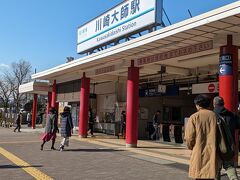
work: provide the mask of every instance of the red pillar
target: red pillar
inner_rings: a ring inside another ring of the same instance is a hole
[[[37,106],[37,94],[34,94],[33,102],[32,111],[32,128],[35,129],[36,125],[36,120]]]
[[[220,54],[219,75],[219,95],[224,98],[225,106],[227,109],[235,114],[237,114],[238,102],[238,47],[233,45],[232,44],[232,35],[228,35],[227,38],[227,45],[225,46],[221,46],[220,49]],[[238,160],[238,131],[235,131],[235,135],[236,149],[235,151],[236,155],[234,159],[237,164]]]
[[[134,61],[131,62],[131,67],[128,68],[128,72],[127,91],[127,101],[126,124],[126,147],[137,147],[138,131],[138,118],[139,98],[139,69],[138,67],[134,67]]]
[[[56,88],[57,90],[56,85],[56,80],[54,80],[54,82],[52,86],[52,94],[51,107],[55,107],[56,101],[56,93],[57,95]]]
[[[85,138],[87,137],[88,121],[88,113],[89,103],[90,85],[90,78],[86,78],[85,75],[85,73],[83,73],[83,76],[81,80],[80,101],[80,105],[79,120],[79,136],[83,138]]]
[[[52,92],[48,92],[48,98],[47,105],[46,114],[49,114],[49,112],[51,105],[52,96]]]

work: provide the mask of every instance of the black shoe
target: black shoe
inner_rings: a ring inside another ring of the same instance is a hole
[[[43,146],[42,144],[40,150],[42,151],[43,150]]]
[[[56,150],[55,147],[51,147],[51,150]]]

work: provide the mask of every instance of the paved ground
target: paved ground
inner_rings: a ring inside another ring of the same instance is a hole
[[[94,138],[80,139],[76,136],[71,137],[70,146],[64,152],[50,150],[51,142],[47,143],[43,151],[40,151],[40,134],[43,129],[32,130],[28,128],[22,129],[22,133],[13,133],[12,129],[0,128],[0,179],[5,180],[14,179],[12,180],[45,179],[64,179],[68,180],[81,179],[101,179],[136,179],[153,180],[157,179],[168,180],[184,180],[188,179],[187,171],[188,167],[189,151],[186,150],[184,146],[166,143],[146,141],[138,141],[139,148],[131,149],[126,149],[124,140],[116,139],[111,136],[104,136],[100,135]],[[56,147],[59,146],[60,137],[57,137]],[[223,175],[223,179],[227,179]]]

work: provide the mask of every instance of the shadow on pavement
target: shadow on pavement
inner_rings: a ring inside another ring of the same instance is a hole
[[[22,168],[35,167],[42,167],[42,165],[36,165],[28,166],[24,166],[10,165],[0,165],[0,169],[9,169],[18,168]]]
[[[189,166],[184,164],[175,163],[171,164],[167,165],[167,166],[176,168],[177,169],[183,170],[187,172],[188,172]]]
[[[112,152],[125,151],[123,150],[106,149],[64,149],[64,151],[80,152]]]

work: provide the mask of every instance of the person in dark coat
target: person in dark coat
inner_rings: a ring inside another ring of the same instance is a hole
[[[16,129],[15,127],[14,131],[15,133],[17,129],[19,133],[20,131],[21,133],[20,128],[21,130],[22,116],[22,111],[21,109],[18,115],[17,114],[16,125]]]
[[[229,128],[232,135],[233,140],[235,141],[235,130],[240,128],[240,126],[239,117],[228,110],[224,107],[224,101],[222,97],[218,96],[216,96],[213,101],[214,111],[217,114],[224,118],[224,119],[226,123]],[[230,180],[236,180],[238,179],[234,165],[234,163],[233,159],[229,161],[223,161],[222,164],[223,168],[225,169],[228,176]],[[220,175],[220,172],[219,173]]]
[[[88,117],[88,130],[90,133],[91,137],[93,137],[93,132],[94,122],[93,113],[91,108],[89,108]]]
[[[49,113],[47,119],[47,123],[45,128],[45,132],[42,138],[43,142],[41,145],[41,150],[43,150],[43,148],[44,144],[52,139],[52,144],[51,149],[54,150],[55,150],[54,146],[56,138],[56,134],[59,130],[58,129],[58,122],[57,124],[58,118],[57,119],[56,109],[53,107],[51,107],[49,111]]]
[[[126,113],[127,112],[123,111],[121,113],[121,119],[120,123],[121,127],[121,134],[123,137],[124,138],[125,138],[126,130]]]
[[[65,146],[69,146],[69,136],[70,138],[73,130],[73,124],[71,115],[70,111],[70,107],[66,106],[64,107],[64,111],[65,112],[61,113],[60,122],[61,120],[61,135],[63,138],[61,142],[60,149],[60,151],[63,151],[64,147]]]

